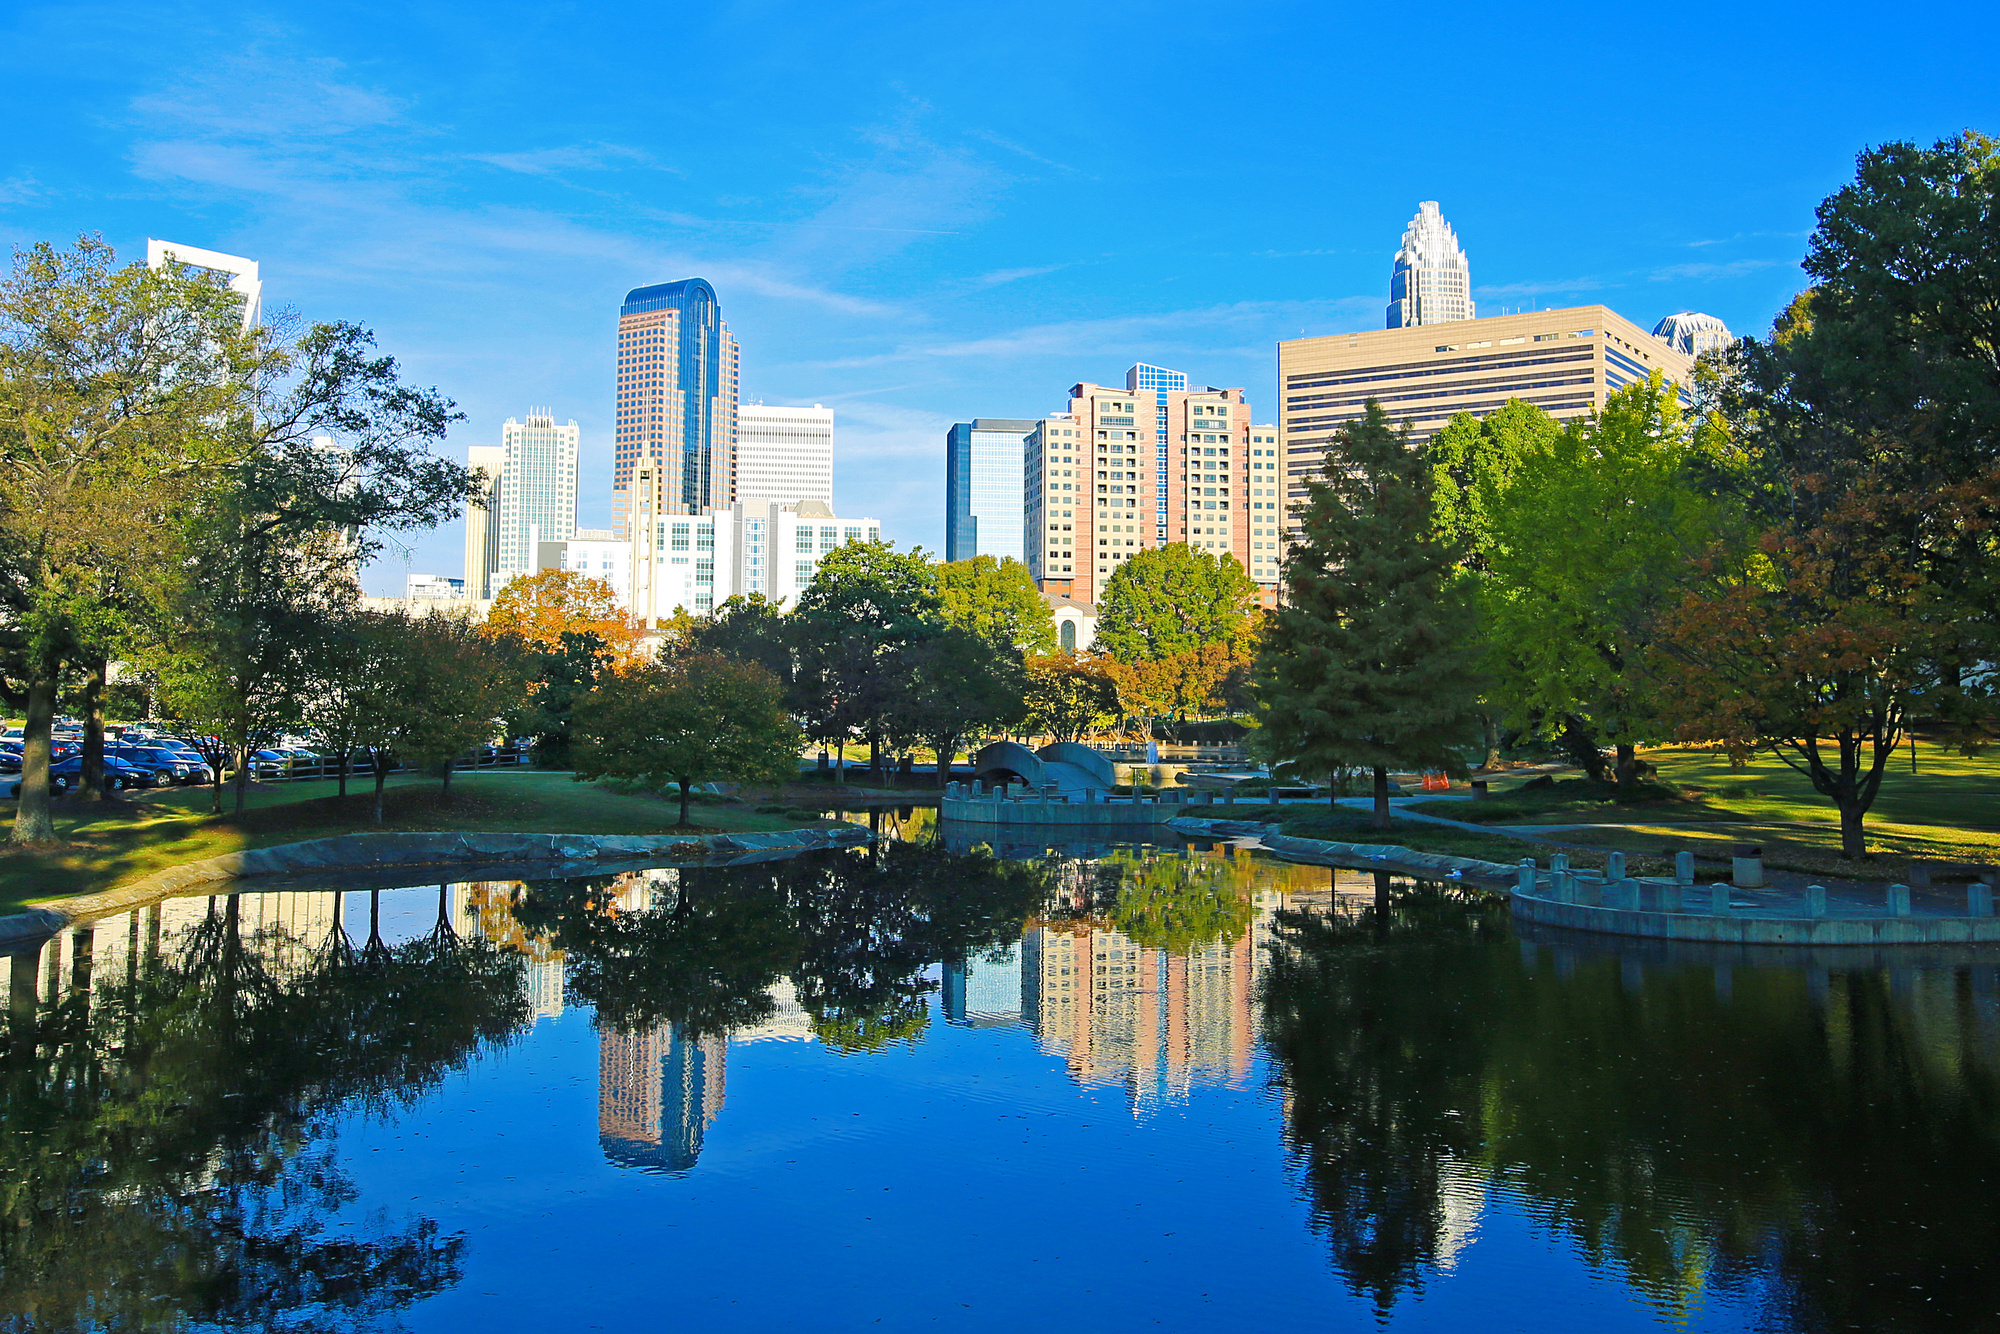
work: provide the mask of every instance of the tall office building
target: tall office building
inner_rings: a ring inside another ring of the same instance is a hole
[[[1411,424],[1413,442],[1423,442],[1460,412],[1482,417],[1519,398],[1565,420],[1602,410],[1610,393],[1659,369],[1672,381],[1687,383],[1693,359],[1602,305],[1472,319],[1448,328],[1393,329],[1282,341],[1279,345],[1279,385],[1283,398],[1279,434],[1286,502],[1303,500],[1305,479],[1320,471],[1337,427],[1364,414],[1367,399],[1378,399],[1396,425]]]
[[[1013,419],[976,419],[951,426],[946,439],[946,559],[953,562],[981,555],[1023,560],[1023,463],[1027,438],[1039,426],[1037,421]]]
[[[548,409],[530,409],[524,422],[510,418],[503,424],[494,573],[488,576],[489,590],[495,592],[514,576],[537,569],[537,544],[542,541],[566,541],[575,533],[577,508],[576,477],[581,432],[573,420],[559,427]]]
[[[1043,593],[1093,604],[1119,566],[1142,550],[1180,541],[1217,556],[1232,555],[1265,590],[1265,601],[1274,600],[1278,576],[1278,464],[1276,428],[1254,425],[1243,390],[1212,387],[1138,391],[1138,367],[1123,388],[1083,383],[1072,387],[1068,413],[1051,415],[1029,433],[1025,450],[1023,507],[1030,572]]]
[[[639,463],[657,463],[663,502],[671,512],[693,514],[731,504],[737,427],[740,363],[737,345],[721,317],[714,288],[700,278],[630,290],[621,306],[618,337],[617,418],[613,487],[613,526],[624,537],[630,509],[630,486]]]
[[[171,261],[228,275],[230,288],[243,299],[243,328],[248,329],[261,322],[261,284],[258,261],[210,250],[148,238],[148,268],[157,269]]]
[[[834,412],[816,404],[809,408],[758,404],[739,404],[733,498],[774,501],[785,505],[814,500],[832,506],[832,489]]]
[[[1397,329],[1474,319],[1476,310],[1470,295],[1469,263],[1452,227],[1442,217],[1436,201],[1423,201],[1403,236],[1392,270],[1391,300],[1387,310],[1387,328]]]
[[[1737,340],[1720,318],[1697,312],[1678,312],[1663,318],[1653,329],[1653,335],[1684,355],[1691,357],[1726,348]]]
[[[468,450],[468,466],[478,479],[480,490],[479,502],[467,504],[466,516],[464,576],[467,597],[482,600],[494,595],[489,576],[499,567],[499,487],[504,470],[505,448],[500,446],[471,446]]]

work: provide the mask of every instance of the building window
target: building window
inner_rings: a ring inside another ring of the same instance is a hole
[[[689,526],[685,524],[674,524],[671,531],[671,550],[686,551],[689,547]]]
[[[796,565],[795,579],[798,584],[803,585],[811,581],[813,574],[813,564],[809,561],[799,561]]]
[[[797,530],[796,539],[796,551],[801,552],[811,552],[813,544],[813,531],[809,528],[803,527]]]

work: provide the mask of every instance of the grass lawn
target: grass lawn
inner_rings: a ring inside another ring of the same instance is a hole
[[[1865,821],[1871,857],[1861,864],[1840,859],[1838,812],[1803,776],[1769,755],[1754,757],[1742,771],[1732,771],[1726,757],[1709,750],[1665,748],[1644,754],[1660,771],[1652,800],[1630,803],[1612,802],[1609,789],[1571,778],[1537,790],[1525,787],[1531,776],[1494,781],[1492,799],[1483,803],[1439,802],[1422,804],[1423,812],[1493,825],[1590,824],[1607,826],[1596,830],[1570,830],[1557,835],[1563,842],[1652,854],[1686,846],[1704,860],[1726,860],[1731,846],[1750,842],[1764,847],[1766,865],[1826,876],[1879,880],[1906,877],[1915,862],[1966,864],[2000,863],[2000,753],[1968,759],[1919,740],[1916,773],[1911,773],[1907,745],[1885,774],[1882,792]]]
[[[496,831],[592,834],[648,834],[672,832],[679,813],[677,799],[618,793],[597,785],[576,783],[566,773],[524,772],[456,774],[449,798],[441,798],[436,778],[390,778],[383,824],[371,822],[372,785],[353,783],[343,803],[332,780],[253,786],[243,815],[210,816],[208,788],[132,793],[118,802],[57,801],[55,824],[66,846],[44,850],[0,849],[0,912],[18,911],[25,904],[108,888],[178,863],[246,849],[354,832]],[[768,831],[811,823],[805,818],[757,813],[750,803],[694,804],[689,815],[701,832]],[[231,810],[233,793],[225,791],[225,811]]]

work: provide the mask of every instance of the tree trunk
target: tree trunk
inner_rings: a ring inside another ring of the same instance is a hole
[[[1501,731],[1497,715],[1486,715],[1484,729],[1487,748],[1487,753],[1484,767],[1490,771],[1500,763],[1501,757],[1500,751]]]
[[[844,737],[838,744],[836,750],[836,765],[835,774],[837,783],[845,784],[845,771],[844,752],[845,742]]]
[[[955,744],[950,741],[938,747],[936,764],[939,788],[943,788],[949,784],[952,763],[955,755]]]
[[[1860,860],[1866,857],[1866,845],[1863,825],[1866,809],[1857,799],[1843,799],[1838,802],[1841,827],[1841,857],[1845,860]]]
[[[1616,760],[1614,774],[1619,796],[1625,796],[1630,793],[1635,779],[1634,770],[1636,766],[1635,747],[1629,742],[1616,743],[1615,752]]]
[[[56,843],[50,804],[51,737],[56,688],[53,679],[32,681],[28,694],[23,743],[23,755],[17,811],[9,842],[21,846],[42,846]]]
[[[234,813],[239,816],[243,814],[247,799],[247,789],[250,777],[249,748],[247,744],[234,747],[233,752],[236,768],[233,781],[234,793]]]
[[[1390,801],[1388,785],[1388,772],[1385,766],[1378,765],[1373,768],[1373,805],[1371,813],[1370,828],[1384,831],[1390,827]]]
[[[387,765],[378,757],[373,762],[375,781],[373,801],[373,822],[380,825],[384,820],[384,790],[388,773]]]
[[[1390,920],[1393,898],[1390,872],[1378,870],[1372,873],[1373,879],[1375,925],[1379,934],[1386,934]]]
[[[85,717],[80,769],[81,794],[85,799],[100,800],[108,798],[104,759],[105,698],[108,682],[108,662],[103,656],[95,656],[89,661],[82,701]]]
[[[448,797],[452,775],[454,771],[453,764],[448,761],[444,766],[442,776],[441,796]]]
[[[678,827],[687,827],[690,823],[689,805],[690,801],[690,784],[685,778],[680,781],[680,815]]]
[[[348,783],[351,766],[351,749],[343,749],[338,772],[338,796],[343,802],[347,794]]]
[[[1592,781],[1601,783],[1609,781],[1611,776],[1606,766],[1603,754],[1595,739],[1576,717],[1570,716],[1565,719],[1557,737],[1563,749]]]
[[[212,797],[211,814],[219,816],[222,812],[222,791],[224,762],[225,756],[220,751],[213,753],[204,752],[204,757],[211,765],[211,787]]]

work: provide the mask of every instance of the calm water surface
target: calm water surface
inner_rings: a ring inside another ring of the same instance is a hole
[[[2000,1328],[2000,1007],[1992,962],[1946,956],[1684,954],[1514,932],[1503,907],[1221,848],[1099,848],[1004,859],[921,842],[746,866],[366,891],[309,888],[178,902],[104,921],[9,961],[0,1171],[0,1328],[11,1330],[329,1330],[808,1329],[1983,1330]]]

